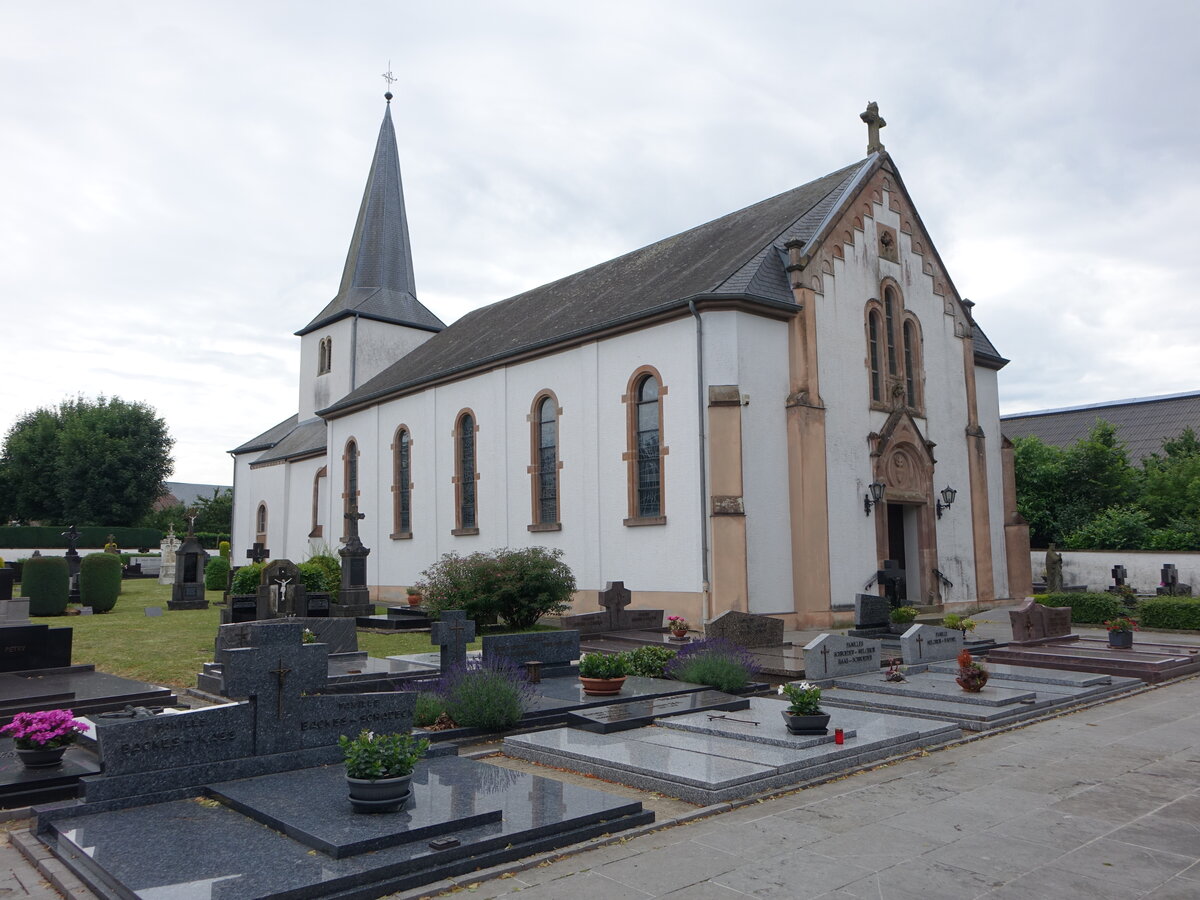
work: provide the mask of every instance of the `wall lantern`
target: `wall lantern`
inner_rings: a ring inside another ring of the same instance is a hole
[[[866,515],[870,517],[872,508],[883,500],[886,486],[881,482],[871,482],[868,487],[870,493],[864,495],[864,510]]]
[[[957,491],[948,486],[940,492],[941,496],[941,500],[937,501],[936,509],[938,519],[942,517],[943,512],[949,509],[954,501]]]

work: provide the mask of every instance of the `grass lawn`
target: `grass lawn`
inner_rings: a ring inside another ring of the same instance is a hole
[[[155,578],[125,580],[115,608],[109,613],[89,616],[33,617],[32,622],[73,628],[72,662],[79,664],[92,663],[100,671],[181,689],[195,686],[196,675],[213,656],[215,637],[220,619],[220,609],[212,605],[206,610],[167,610],[172,586],[159,584]],[[358,637],[359,648],[376,657],[435,651],[427,633],[374,634],[360,631]],[[143,610],[151,605],[164,608],[162,617],[146,617]],[[221,591],[211,591],[206,595],[211,605],[221,600]],[[482,643],[477,639],[469,648],[478,649]]]

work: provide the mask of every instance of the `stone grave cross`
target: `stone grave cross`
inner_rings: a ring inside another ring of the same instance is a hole
[[[256,541],[246,553],[246,557],[256,564],[261,563],[269,559],[271,551],[265,547],[265,543]]]
[[[466,619],[465,610],[444,610],[439,621],[431,625],[431,642],[440,647],[440,664],[442,673],[447,672],[452,666],[464,664],[466,659],[466,645],[476,638],[476,622]]]
[[[1111,571],[1111,575],[1114,580],[1114,586],[1119,587],[1124,585],[1127,577],[1127,573],[1126,569],[1123,565],[1117,564],[1119,565],[1114,565]]]
[[[1176,565],[1169,563],[1162,565],[1160,577],[1162,585],[1167,588],[1168,595],[1175,595],[1178,583],[1178,575]]]
[[[630,605],[632,597],[631,592],[624,587],[623,581],[617,581],[608,583],[599,598],[600,605],[608,612],[609,622],[609,630],[613,631],[622,630],[626,627],[625,619],[627,615],[625,609]]]
[[[328,670],[328,646],[324,644],[302,644],[300,624],[263,624],[251,626],[248,640],[252,647],[228,649],[222,671],[226,694],[232,699],[249,698],[255,702],[255,754],[273,753],[299,749],[302,745],[301,710],[303,694],[317,692],[325,687]]]
[[[352,539],[356,540],[360,539],[358,528],[358,522],[365,518],[365,514],[358,511],[357,505],[343,515],[347,522],[347,528],[346,543],[349,545]]]

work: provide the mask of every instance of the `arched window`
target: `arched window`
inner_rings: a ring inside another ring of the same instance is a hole
[[[261,501],[257,508],[255,522],[256,538],[256,542],[265,543],[267,539],[268,512],[266,503]]]
[[[629,468],[629,518],[625,520],[625,525],[651,525],[664,524],[666,520],[663,498],[663,458],[667,452],[662,439],[663,424],[662,399],[668,392],[658,373],[650,367],[643,367],[634,374],[625,398],[627,405],[628,448],[625,455]]]
[[[314,474],[312,493],[311,526],[309,537],[318,538],[323,536],[323,527],[320,521],[320,492],[322,481],[327,476],[327,467],[323,466]]]
[[[915,317],[910,314],[905,319],[902,332],[905,375],[906,404],[910,409],[919,410],[923,408],[923,387],[924,377],[920,327]]]
[[[359,454],[356,441],[352,438],[346,442],[343,458],[344,471],[343,514],[349,514],[358,512],[359,483],[358,473],[358,462]],[[346,533],[345,525],[343,521],[343,537]]]
[[[878,403],[882,401],[882,374],[880,368],[880,349],[879,344],[880,316],[877,310],[871,310],[868,314],[868,337],[869,365],[871,400]]]
[[[320,340],[319,347],[318,364],[317,375],[328,373],[331,369],[332,341],[332,337],[327,337]]]
[[[452,533],[457,535],[478,534],[477,497],[477,481],[478,477],[476,445],[477,427],[473,413],[469,410],[464,410],[458,417],[454,435],[456,462],[455,468],[456,502],[456,527]]]
[[[895,291],[890,286],[884,288],[884,306],[885,332],[888,372],[892,376],[897,375],[898,369],[896,353],[895,329],[896,309],[897,304]]]
[[[530,530],[553,530],[560,527],[559,493],[558,420],[561,411],[553,394],[547,391],[540,394],[535,399],[530,418],[532,458],[530,468],[532,492],[533,523]]]
[[[397,429],[392,446],[393,454],[393,539],[407,539],[412,537],[412,519],[411,498],[412,482],[411,453],[411,437],[408,429],[403,425]]]

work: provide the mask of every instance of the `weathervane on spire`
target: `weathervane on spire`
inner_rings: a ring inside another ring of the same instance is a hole
[[[390,60],[388,61],[388,71],[381,75],[387,84],[387,89],[384,95],[390,106],[390,102],[393,97],[390,87],[392,83],[398,80],[391,71]]]

